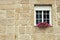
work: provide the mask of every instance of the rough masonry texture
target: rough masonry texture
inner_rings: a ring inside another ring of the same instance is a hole
[[[60,40],[60,0],[0,0],[0,40]],[[45,29],[47,30],[42,30],[34,26],[34,5],[37,4],[51,4],[52,6],[52,21],[53,27],[49,28]]]

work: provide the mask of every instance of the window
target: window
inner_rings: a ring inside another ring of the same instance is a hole
[[[38,24],[40,22],[46,22],[51,25],[52,25],[51,20],[51,6],[35,6],[34,11],[34,25]]]

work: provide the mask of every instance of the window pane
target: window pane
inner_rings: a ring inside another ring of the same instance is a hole
[[[44,15],[49,15],[49,10],[45,10],[43,11]]]
[[[38,23],[43,21],[41,20],[40,19]]]
[[[38,13],[38,11],[35,12]]]
[[[47,11],[47,14],[49,14],[49,11]]]
[[[45,11],[43,11],[43,18],[46,19],[47,18],[46,14],[48,13]]]
[[[39,18],[38,18],[37,20],[43,20]]]
[[[39,22],[42,22],[42,20],[37,19],[36,22],[37,25]]]
[[[36,20],[36,24],[38,24],[38,20]]]
[[[36,11],[36,20],[38,17],[38,11]]]
[[[42,11],[38,10],[36,12],[36,24],[39,24],[37,23],[42,22]]]
[[[42,11],[38,11],[38,15],[42,15]]]
[[[42,17],[42,15],[40,15],[40,20]]]
[[[49,20],[44,20],[45,23],[46,21],[49,25]]]
[[[42,22],[42,20],[38,20],[38,23]]]
[[[44,19],[43,18],[44,22],[50,23],[49,22],[49,10],[44,10],[43,13],[43,17]]]
[[[45,19],[44,22],[47,22]]]
[[[46,19],[46,15],[45,14],[43,18]]]
[[[40,15],[42,12],[43,11],[39,11]]]
[[[43,11],[43,13],[46,13],[46,11]]]
[[[49,20],[47,20],[48,25],[49,24]]]
[[[36,18],[38,18],[38,15],[36,15]]]
[[[47,19],[49,19],[49,15],[47,15]]]

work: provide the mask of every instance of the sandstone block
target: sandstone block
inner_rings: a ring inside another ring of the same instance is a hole
[[[15,34],[15,27],[13,26],[7,26],[5,32],[6,30],[6,34]]]
[[[5,39],[8,40],[15,40],[15,35],[9,34],[7,34]]]
[[[5,39],[6,35],[0,35],[0,40],[7,40]]]
[[[3,10],[12,10],[16,8],[16,5],[0,5],[0,9]]]
[[[5,34],[6,30],[6,27],[4,26],[0,26],[0,35]]]
[[[18,3],[27,4],[29,3],[29,0],[18,0]]]
[[[9,26],[15,26],[15,20],[13,19],[7,19],[7,21],[6,25]]]
[[[3,4],[16,4],[17,2],[17,0],[0,0],[0,4],[2,5]]]
[[[54,29],[54,33],[59,34],[60,33],[59,29],[60,31],[60,27],[55,27]]]
[[[26,27],[26,31],[25,29],[26,33],[27,34],[32,34],[33,30],[32,32],[32,27]]]
[[[30,35],[26,34],[22,34],[19,36],[19,40],[31,40],[30,37]]]
[[[24,34],[25,32],[25,27],[19,27],[19,32],[20,34]]]

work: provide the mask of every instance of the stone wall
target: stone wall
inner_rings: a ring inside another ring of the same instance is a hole
[[[0,0],[0,40],[60,40],[60,15],[59,17],[60,13],[60,1],[58,0]],[[51,4],[52,6],[52,21],[53,27],[49,28],[45,29],[47,30],[42,30],[34,26],[34,5],[37,4]]]

